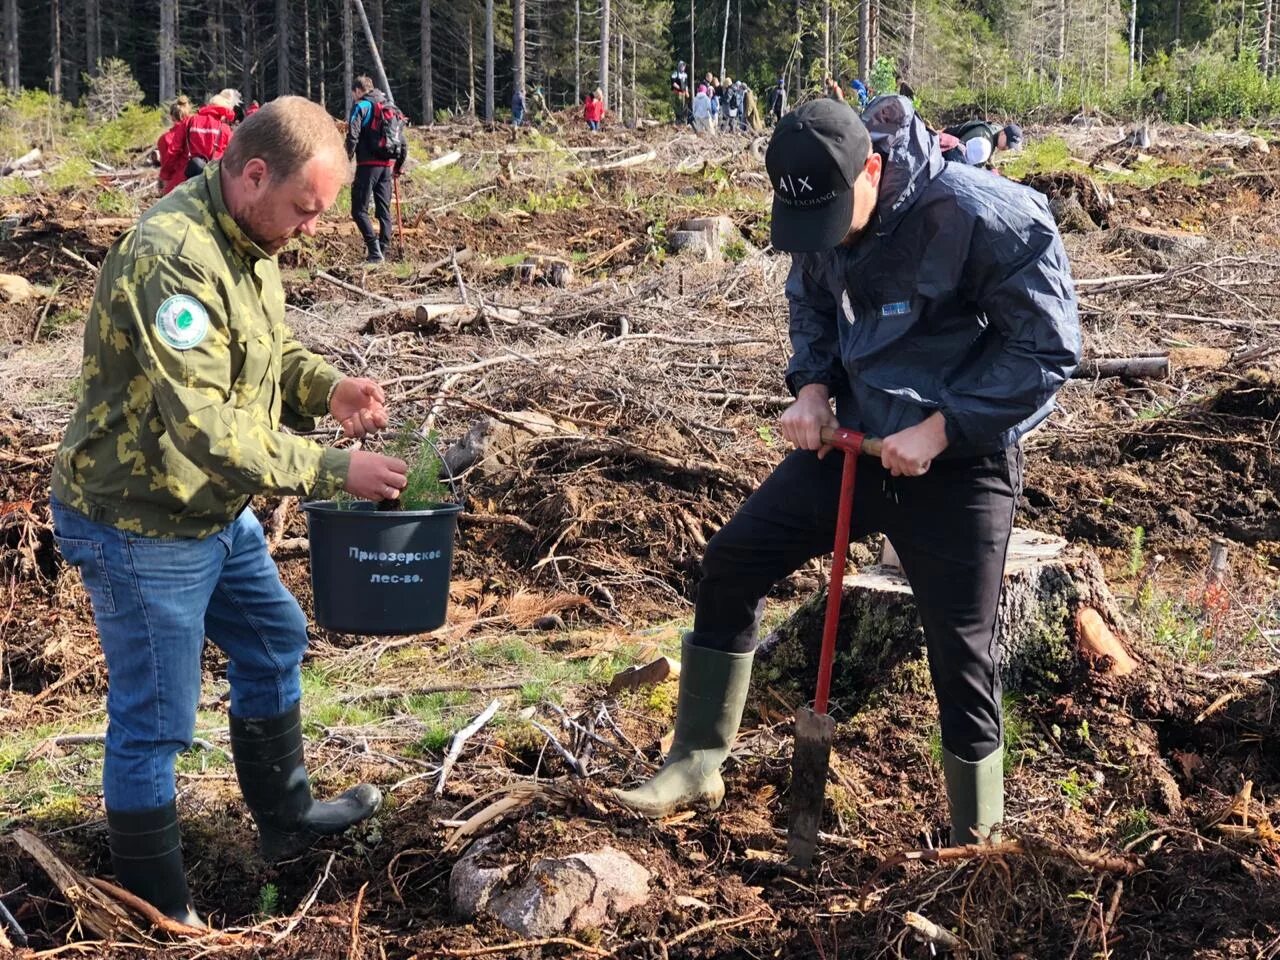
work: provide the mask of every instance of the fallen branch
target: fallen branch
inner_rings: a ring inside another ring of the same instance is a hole
[[[557,752],[576,775],[585,778],[589,776],[585,764],[580,758],[573,755],[555,736],[550,730],[536,720],[531,720],[530,724],[545,736],[552,747]]]
[[[530,444],[557,443],[565,444],[567,457],[574,460],[580,460],[623,455],[670,471],[723,481],[746,492],[754,490],[757,482],[749,476],[722,465],[687,459],[676,458],[619,438],[598,436],[592,437],[555,436],[551,437],[535,437],[530,440]]]
[[[394,306],[395,302],[388,298],[342,280],[323,271],[316,271],[315,276],[348,291],[365,297],[372,300]]]
[[[656,160],[656,151],[647,151],[647,152],[630,156],[620,160],[598,163],[586,164],[587,169],[600,172],[637,166]]]
[[[966,944],[949,931],[932,922],[922,915],[908,911],[903,918],[907,927],[921,940],[934,945],[941,949],[957,953],[964,953],[967,949]]]
[[[1073,375],[1074,379],[1095,379],[1115,377],[1123,377],[1133,379],[1165,379],[1170,373],[1170,358],[1166,356],[1091,359],[1082,361]]]
[[[283,930],[272,937],[272,943],[278,943],[287,938],[301,921],[314,903],[323,885],[328,879],[336,854],[330,852],[325,868],[308,895],[291,917],[289,922]]]
[[[359,949],[359,922],[365,894],[370,881],[365,881],[358,892],[352,912],[350,945],[348,955],[348,960],[357,960]]]
[[[436,797],[442,796],[447,777],[456,763],[467,740],[485,726],[497,712],[500,706],[500,699],[494,699],[483,712],[476,717],[470,724],[455,734],[452,739],[447,753],[440,770],[439,778],[434,791]]]

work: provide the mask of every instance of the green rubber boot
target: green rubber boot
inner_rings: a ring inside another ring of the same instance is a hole
[[[959,846],[991,841],[996,843],[1000,838],[999,827],[1004,817],[1004,747],[999,747],[989,755],[975,762],[966,761],[943,749],[943,765],[952,823],[952,844]]]
[[[617,800],[642,816],[657,818],[696,806],[719,807],[726,789],[719,770],[729,752],[739,727],[747,697],[754,653],[732,654],[693,645],[686,635],[683,646],[677,713],[673,743],[662,767],[650,780],[633,790],[613,791]]]

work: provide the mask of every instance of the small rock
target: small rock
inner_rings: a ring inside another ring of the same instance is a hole
[[[533,629],[541,631],[553,631],[562,630],[566,627],[562,618],[554,614],[549,614],[537,618],[532,624]]]
[[[1269,154],[1271,148],[1266,140],[1258,136],[1254,136],[1249,139],[1250,148],[1252,152],[1264,155]]]
[[[1148,207],[1142,206],[1137,212],[1136,217],[1143,222],[1149,222],[1152,218],[1152,213]]]
[[[469,918],[486,913],[523,937],[547,937],[604,925],[611,918],[648,902],[650,873],[624,851],[608,846],[589,852],[536,861],[518,885],[508,885],[516,864],[487,865],[496,842],[490,839],[478,841],[455,865],[450,878],[450,895],[455,911]]]

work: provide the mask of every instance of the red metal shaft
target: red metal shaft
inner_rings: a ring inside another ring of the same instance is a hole
[[[818,682],[814,705],[815,714],[825,714],[827,710],[835,645],[839,623],[843,582],[850,532],[858,458],[861,453],[863,434],[841,429],[838,433],[838,441],[835,445],[843,452],[844,459],[832,565],[818,674]]]

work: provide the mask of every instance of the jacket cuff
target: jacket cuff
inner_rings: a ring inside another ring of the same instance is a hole
[[[310,492],[310,496],[315,499],[330,499],[345,487],[351,459],[351,451],[325,448],[322,453],[317,478]]]
[[[962,445],[965,441],[965,437],[953,413],[945,409],[941,411],[944,418],[945,434],[948,443],[948,447],[956,447]]]
[[[805,386],[816,383],[822,384],[826,386],[830,395],[834,397],[839,390],[839,379],[829,371],[801,371],[789,372],[786,376],[786,386],[793,396],[798,396],[799,391]]]

